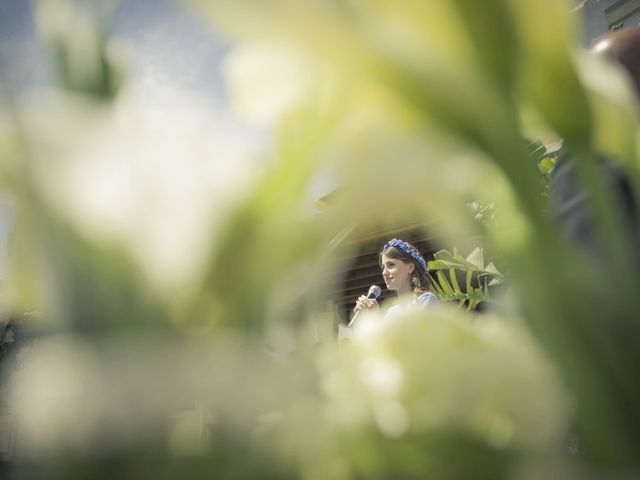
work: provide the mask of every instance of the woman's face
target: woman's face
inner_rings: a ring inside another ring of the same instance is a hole
[[[397,291],[400,295],[411,291],[411,284],[410,277],[416,266],[411,262],[406,262],[396,258],[392,258],[383,253],[381,260],[382,275],[388,289]]]

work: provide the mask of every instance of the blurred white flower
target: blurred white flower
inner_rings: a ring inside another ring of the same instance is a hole
[[[242,43],[235,47],[224,61],[223,70],[230,92],[233,110],[241,117],[257,123],[272,126],[284,115],[296,108],[313,100],[312,94],[317,91],[322,78],[319,62],[313,59],[303,50],[289,44],[267,43]]]
[[[102,382],[102,375],[97,358],[89,347],[77,339],[65,337],[48,340],[23,353],[23,364],[10,391],[10,410],[15,416],[18,435],[21,443],[25,445],[24,454],[43,455],[57,449],[79,449],[94,441],[102,420],[96,412],[104,410],[106,399],[110,396],[106,387]]]
[[[367,359],[362,362],[359,368],[360,377],[362,382],[369,387],[372,394],[392,398],[399,394],[402,386],[404,373],[401,364],[394,358],[385,358],[379,357],[377,358]]]
[[[406,434],[410,426],[410,419],[406,410],[399,402],[393,401],[386,401],[375,408],[375,417],[376,423],[382,432],[389,437],[400,437],[405,434]]]
[[[224,223],[225,215],[246,192],[256,172],[255,149],[240,127],[218,118],[200,103],[201,99],[173,91],[152,97],[153,101],[143,100],[132,92],[126,92],[110,107],[96,105],[79,98],[61,95],[32,95],[23,105],[22,112],[33,152],[32,173],[47,200],[63,218],[67,219],[88,236],[124,246],[143,268],[153,285],[161,289],[170,289],[195,277],[204,262],[203,257],[215,239],[216,230]]]
[[[449,430],[465,432],[496,448],[523,447],[541,450],[560,443],[565,433],[568,406],[564,391],[549,361],[523,328],[514,319],[510,321],[487,315],[472,317],[463,311],[444,306],[434,310],[410,313],[385,324],[384,328],[371,329],[366,336],[355,335],[353,342],[341,350],[333,362],[328,362],[338,371],[327,370],[330,401],[334,412],[344,410],[333,418],[342,418],[355,409],[359,409],[360,426],[368,419],[377,425],[381,432],[392,437],[405,435],[409,427],[417,432]]]
[[[175,340],[150,336],[89,341],[78,336],[57,335],[34,343],[23,351],[10,383],[7,408],[15,420],[16,435],[20,443],[20,454],[27,458],[43,459],[61,454],[85,457],[94,457],[131,449],[141,442],[164,442],[170,454],[179,457],[198,455],[209,449],[208,429],[215,423],[244,435],[254,430],[258,421],[267,412],[275,412],[275,407],[292,410],[305,399],[306,387],[291,379],[291,370],[271,361],[264,355],[239,346],[239,342],[231,337],[221,337],[214,342],[178,344]]]

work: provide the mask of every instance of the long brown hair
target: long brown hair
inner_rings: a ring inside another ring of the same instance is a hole
[[[408,253],[398,247],[392,246],[385,244],[385,245],[379,254],[379,265],[382,269],[382,254],[386,255],[390,258],[400,260],[407,263],[411,263],[414,265],[414,269],[411,275],[410,280],[413,287],[413,294],[417,297],[421,294],[432,289],[431,282],[426,270],[419,262]],[[407,242],[404,242],[410,247],[418,251],[415,247]]]

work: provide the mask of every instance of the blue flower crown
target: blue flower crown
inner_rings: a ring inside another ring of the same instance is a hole
[[[382,251],[383,252],[389,248],[392,247],[398,248],[410,256],[418,262],[423,268],[426,273],[428,269],[426,262],[418,250],[405,241],[395,238],[384,244]]]

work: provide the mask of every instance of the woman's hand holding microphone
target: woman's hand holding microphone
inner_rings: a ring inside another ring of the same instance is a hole
[[[362,310],[375,310],[375,311],[379,310],[379,305],[376,299],[371,299],[364,295],[361,295],[356,302],[355,308],[353,309],[354,313],[357,313]]]
[[[354,315],[348,325],[350,327],[358,315],[362,310],[375,311],[379,311],[379,305],[376,299],[378,298],[381,293],[381,289],[376,285],[372,285],[369,290],[368,294],[360,296],[356,302],[356,305],[354,309]]]

